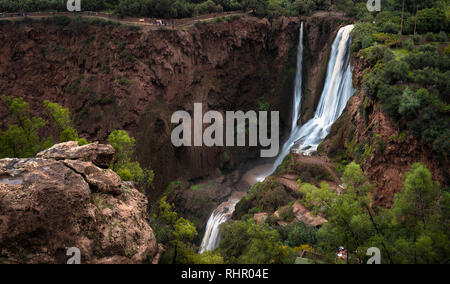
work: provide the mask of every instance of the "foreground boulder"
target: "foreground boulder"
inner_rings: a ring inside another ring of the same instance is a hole
[[[80,249],[82,263],[157,263],[163,250],[156,240],[148,221],[147,200],[131,183],[122,182],[119,176],[107,168],[115,151],[109,145],[92,144],[80,147],[74,141],[57,145],[39,154],[37,158],[27,159],[0,159],[0,263],[66,263],[71,256],[66,256],[68,247]]]

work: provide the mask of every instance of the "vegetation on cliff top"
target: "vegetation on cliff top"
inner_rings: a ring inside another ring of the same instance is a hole
[[[368,19],[371,17],[366,8],[367,0],[82,0],[82,11],[105,11],[122,16],[129,16],[136,17],[138,16],[160,18],[187,18],[204,14],[239,10],[250,11],[256,15],[262,17],[276,17],[282,15],[292,16],[301,15],[309,15],[316,11],[343,11],[347,16],[356,17],[359,19]],[[67,11],[66,5],[66,1],[56,0],[37,1],[33,0],[0,0],[0,11],[5,12]],[[383,9],[394,10],[401,10],[402,4],[400,1],[388,0],[383,2]],[[438,1],[432,0],[421,1],[419,9],[426,8],[433,5]],[[411,5],[412,1],[408,0],[407,13],[412,13],[417,10]]]
[[[448,6],[444,7],[441,1],[435,7],[418,10],[415,15],[407,13],[403,17],[396,11],[384,11],[378,14],[375,24],[371,23],[363,23],[357,24],[353,32],[352,52],[358,52],[365,59],[369,67],[365,71],[362,86],[366,94],[370,100],[379,100],[387,113],[398,123],[400,132],[409,130],[425,143],[431,145],[437,158],[447,160],[450,156],[450,118],[449,114],[450,72],[450,59],[448,34],[449,28],[449,19]],[[414,5],[405,8],[420,8]]]

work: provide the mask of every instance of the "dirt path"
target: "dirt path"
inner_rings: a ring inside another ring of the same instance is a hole
[[[56,16],[65,16],[73,18],[80,17],[88,19],[99,19],[129,25],[140,26],[150,30],[157,30],[162,28],[171,29],[177,29],[190,27],[197,23],[213,21],[218,18],[226,18],[232,16],[242,16],[246,13],[238,11],[236,12],[228,12],[209,14],[204,15],[193,18],[177,19],[163,20],[165,19],[143,18],[125,18],[121,19],[116,16],[109,14],[93,12],[73,13],[66,12],[48,13],[42,13],[38,12],[32,13],[28,13],[26,17],[16,15],[19,13],[8,13],[0,14],[0,20],[10,20],[15,21],[22,20],[27,17],[33,19],[41,19]],[[168,25],[161,25],[156,23],[157,20],[162,20]]]

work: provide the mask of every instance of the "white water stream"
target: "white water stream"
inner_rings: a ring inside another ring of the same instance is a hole
[[[295,82],[295,92],[293,97],[291,133],[288,139],[284,144],[276,160],[269,171],[265,170],[260,173],[259,180],[263,180],[274,172],[284,159],[291,151],[308,155],[310,155],[317,151],[318,146],[328,135],[332,125],[340,116],[344,110],[347,103],[350,98],[354,93],[352,85],[352,71],[350,63],[350,49],[351,39],[350,34],[354,27],[353,25],[346,26],[340,29],[333,43],[328,66],[326,79],[320,101],[314,117],[302,126],[297,125],[301,113],[303,58],[303,37],[304,31],[301,23],[297,59],[297,66]],[[200,249],[200,253],[217,248],[220,240],[220,225],[226,222],[232,215],[239,199],[232,198],[219,206],[211,215],[208,221],[204,237]]]

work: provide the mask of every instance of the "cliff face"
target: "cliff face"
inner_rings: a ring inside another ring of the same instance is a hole
[[[366,99],[366,95],[362,86],[362,78],[367,67],[363,58],[355,55],[352,60],[354,71],[353,85],[358,91],[357,95],[350,99],[342,116],[333,126],[330,134],[319,148],[319,152],[339,162],[350,160],[355,160],[360,163],[365,173],[369,175],[375,186],[373,197],[374,202],[379,206],[389,207],[393,206],[394,195],[402,190],[404,179],[404,174],[410,169],[413,164],[419,162],[425,165],[432,171],[434,179],[444,184],[445,180],[443,175],[447,170],[449,165],[441,164],[434,155],[430,147],[422,143],[415,137],[399,130],[398,125],[383,110],[379,102]]]
[[[82,136],[92,140],[105,141],[109,132],[115,129],[124,129],[137,138],[137,157],[142,164],[155,170],[157,190],[153,193],[157,195],[173,180],[194,180],[229,169],[233,169],[240,163],[259,154],[256,148],[208,148],[204,147],[174,148],[170,141],[171,130],[175,127],[170,122],[171,114],[178,110],[186,110],[193,113],[193,102],[203,102],[203,112],[210,110],[227,111],[256,110],[261,106],[270,104],[270,110],[280,110],[282,130],[288,124],[295,71],[300,19],[283,17],[272,21],[247,16],[227,22],[204,23],[185,30],[138,31],[124,27],[88,25],[78,22],[65,26],[40,23],[7,24],[0,27],[0,94],[20,96],[30,102],[34,112],[39,113],[44,99],[53,101],[71,109],[76,127]],[[326,70],[326,54],[335,31],[340,22],[339,18],[316,17],[301,19],[306,22],[308,43],[306,92],[304,110],[307,116],[312,116],[313,108],[320,96],[320,82],[316,75]],[[0,105],[0,121],[4,121],[8,113],[4,107]]]
[[[66,263],[70,256],[66,255],[67,249],[74,247],[80,249],[81,263],[158,263],[163,248],[157,243],[153,232],[148,223],[147,200],[132,184],[121,181],[120,177],[107,167],[115,151],[108,145],[91,144],[79,147],[76,141],[56,145],[32,159],[0,159],[0,263]]]
[[[7,24],[0,27],[0,93],[26,98],[36,113],[40,111],[44,100],[50,100],[70,108],[77,128],[82,136],[92,140],[104,141],[113,129],[126,129],[137,138],[138,158],[142,164],[156,170],[156,184],[163,189],[169,181],[181,178],[194,179],[216,172],[217,168],[229,168],[258,153],[247,149],[227,149],[229,158],[224,160],[223,149],[201,147],[191,148],[174,148],[170,141],[171,130],[170,117],[176,110],[186,110],[192,113],[194,101],[203,103],[203,110],[232,111],[258,109],[259,102],[269,102],[273,110],[281,110],[282,122],[288,120],[289,112],[284,111],[291,94],[290,90],[295,72],[295,54],[298,41],[298,19],[282,19],[275,22],[250,17],[230,22],[199,24],[188,30],[137,31],[123,27],[108,26],[104,27],[74,23],[64,26],[36,23]],[[8,112],[1,105],[0,118],[3,122]]]

